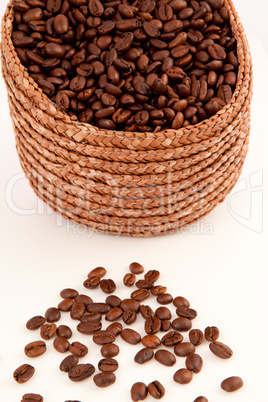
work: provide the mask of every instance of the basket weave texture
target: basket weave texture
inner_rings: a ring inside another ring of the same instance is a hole
[[[80,122],[59,110],[55,104],[46,96],[30,76],[18,57],[11,39],[13,20],[13,9],[10,3],[2,21],[2,72],[6,83],[11,116],[16,138],[16,146],[22,168],[36,194],[56,212],[76,223],[100,232],[141,237],[147,237],[172,232],[196,221],[208,214],[215,206],[222,202],[238,180],[248,149],[248,139],[250,128],[250,106],[252,95],[252,66],[248,43],[242,25],[231,0],[226,0],[225,5],[229,12],[233,34],[237,41],[237,52],[239,63],[238,81],[231,101],[215,115],[200,123],[176,130],[172,129],[155,133],[149,132],[139,133],[105,130]]]

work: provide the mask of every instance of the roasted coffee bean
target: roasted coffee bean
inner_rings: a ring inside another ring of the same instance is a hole
[[[136,321],[137,316],[135,312],[136,311],[130,310],[125,310],[122,315],[122,319],[126,325],[130,325]]]
[[[180,370],[176,371],[173,377],[174,381],[177,383],[182,384],[186,384],[190,383],[193,377],[193,372],[187,369],[178,369]]]
[[[218,328],[214,326],[210,327],[206,327],[205,330],[205,339],[210,342],[215,341],[219,338],[220,332]]]
[[[154,317],[147,318],[145,321],[145,326],[144,326],[146,334],[155,334],[160,331],[161,325],[161,320],[158,318],[154,316]]]
[[[79,294],[79,295],[75,297],[74,301],[77,302],[79,301],[85,304],[86,307],[90,304],[94,303],[93,302],[93,301],[89,296],[81,294]]]
[[[42,316],[35,316],[33,317],[27,321],[26,326],[27,329],[31,330],[35,330],[39,328],[45,323],[46,319]]]
[[[87,313],[82,316],[80,320],[81,323],[88,323],[93,322],[97,323],[101,321],[102,317],[101,313],[97,312],[90,312],[92,313]]]
[[[100,284],[101,280],[100,277],[96,276],[91,276],[91,277],[85,280],[83,284],[83,286],[87,288],[88,289],[93,289],[97,288]]]
[[[155,359],[160,363],[166,366],[173,366],[176,362],[176,357],[170,352],[166,350],[162,349],[159,349],[155,354]]]
[[[46,352],[46,346],[45,342],[41,341],[35,341],[26,345],[24,351],[26,356],[32,358],[40,356]]]
[[[114,373],[112,372],[107,372],[103,373],[100,373],[96,374],[93,378],[94,383],[99,387],[102,388],[104,388],[111,385],[115,383],[116,379],[116,377]]]
[[[52,338],[56,333],[57,329],[57,327],[56,325],[52,323],[53,324],[43,324],[40,329],[40,335],[43,339],[48,340]]]
[[[65,289],[64,289],[60,292],[60,296],[64,299],[74,299],[78,296],[78,292],[75,289],[67,288]]]
[[[14,371],[13,376],[14,380],[18,383],[21,384],[26,382],[33,376],[35,372],[35,368],[32,366],[28,364],[23,364]]]
[[[123,310],[119,307],[113,307],[115,308],[111,308],[106,314],[106,317],[105,317],[107,321],[114,321],[118,319],[122,316],[123,312]]]
[[[151,289],[152,285],[152,283],[150,281],[146,280],[138,280],[136,283],[136,287],[138,288]]]
[[[98,364],[98,367],[101,372],[113,372],[117,370],[118,368],[118,363],[115,359],[109,358],[103,358],[105,359],[101,359]]]
[[[139,301],[132,299],[125,299],[121,302],[120,307],[123,311],[128,310],[132,310],[136,312],[137,313],[139,311],[140,305]]]
[[[194,309],[187,307],[178,307],[176,310],[177,315],[180,317],[184,317],[189,319],[192,320],[197,317],[197,313]]]
[[[144,271],[144,267],[140,264],[136,262],[134,262],[129,265],[129,269],[132,274],[138,275],[143,273]]]
[[[61,314],[59,310],[59,309],[52,307],[48,309],[47,309],[45,313],[45,317],[47,321],[48,322],[50,323],[59,321],[60,317],[61,319]]]
[[[174,297],[173,303],[176,308],[181,307],[190,307],[190,303],[189,302],[186,298],[179,296],[175,298]],[[185,108],[187,106],[186,104]]]
[[[159,294],[157,297],[157,302],[160,304],[167,305],[165,304],[170,304],[173,300],[173,299],[172,295],[167,293],[162,293],[164,294]]]
[[[160,276],[160,272],[157,270],[151,270],[147,272],[144,276],[144,278],[152,283],[156,282],[159,278]]]
[[[147,386],[144,383],[140,382],[136,382],[138,383],[133,384],[131,388],[131,398],[133,402],[140,401],[146,399],[146,398],[148,394],[148,390]]]
[[[162,337],[161,341],[163,345],[168,347],[177,345],[183,341],[183,337],[179,332],[173,331],[171,331]]]
[[[171,324],[172,328],[177,331],[188,331],[191,329],[192,325],[192,321],[189,319],[185,317],[180,317],[178,318],[173,320]]]
[[[143,345],[147,348],[154,349],[156,349],[161,343],[160,339],[155,335],[147,335],[143,337],[141,341]]]
[[[178,344],[177,344],[174,349],[174,353],[178,356],[182,357],[186,357],[189,355],[194,353],[195,351],[195,347],[192,343],[188,342],[183,342]]]
[[[159,318],[161,320],[170,320],[171,318],[171,314],[170,310],[166,307],[160,307],[158,308],[157,308],[155,312],[155,316]]]
[[[137,301],[142,301],[146,299],[150,296],[150,293],[148,289],[145,289],[141,288],[136,290],[131,293],[131,298]]]
[[[141,338],[140,334],[136,331],[128,328],[126,328],[122,330],[120,334],[122,339],[126,342],[130,344],[136,345],[137,344],[141,342]]]
[[[152,397],[156,399],[160,399],[164,397],[165,393],[165,389],[162,384],[158,381],[152,381],[148,386],[148,392]]]
[[[103,345],[113,343],[115,340],[115,335],[111,332],[107,330],[103,331],[100,331],[94,334],[92,339],[93,339],[94,342],[99,345]]]
[[[147,347],[142,349],[135,355],[134,360],[135,362],[139,364],[143,364],[150,360],[154,357],[154,353],[152,349]]]
[[[61,371],[65,372],[69,372],[70,369],[78,364],[79,360],[78,356],[76,355],[70,355],[65,358],[64,358],[59,367]]]
[[[28,37],[24,36],[25,37],[19,37],[14,39],[13,42],[15,47],[22,48],[30,48],[34,46],[35,42],[35,41],[32,37]]]
[[[66,93],[61,93],[59,92],[56,96],[56,103],[60,110],[67,111],[69,109],[70,105],[70,100]]]
[[[99,322],[80,322],[77,326],[77,328],[78,332],[79,332],[86,335],[90,335],[95,333],[101,330],[102,326],[103,325]]]
[[[59,14],[55,16],[53,23],[54,28],[55,32],[59,35],[62,35],[69,31],[69,22],[68,18],[64,15],[63,14]]]
[[[64,353],[68,351],[70,345],[67,339],[63,337],[56,337],[53,342],[53,346],[57,352]]]
[[[122,301],[119,297],[114,295],[111,295],[106,298],[105,302],[112,307],[119,307]]]
[[[239,377],[235,376],[227,378],[223,382],[222,380],[221,387],[222,389],[227,392],[232,392],[236,391],[242,387],[243,385],[243,380]]]
[[[150,289],[150,291],[152,295],[157,296],[161,294],[163,294],[166,292],[167,288],[164,286],[159,285],[157,286],[152,286]]]
[[[232,97],[232,91],[230,86],[228,85],[223,85],[219,87],[217,94],[217,96],[223,100],[226,104],[229,103]]]
[[[203,341],[204,339],[204,335],[202,331],[198,329],[192,329],[189,333],[189,338],[190,342],[194,344],[196,346],[200,345]]]
[[[68,374],[69,379],[73,381],[74,382],[78,382],[83,380],[91,376],[95,371],[95,367],[91,364],[77,364],[77,365],[70,368]]]
[[[123,328],[122,324],[117,322],[111,324],[106,328],[106,332],[107,331],[113,334],[115,337],[119,335],[121,332]]]
[[[171,321],[163,320],[161,322],[161,326],[160,330],[164,332],[169,331],[169,330],[171,327]]]
[[[98,276],[97,277],[101,278],[105,276],[107,272],[105,268],[101,267],[96,267],[98,268],[95,268],[88,273],[88,278],[94,277]]]
[[[141,305],[140,308],[140,312],[143,318],[145,319],[149,318],[153,318],[155,315],[155,314],[151,307],[147,305]]]
[[[70,311],[70,315],[72,319],[80,320],[81,318],[84,314],[86,310],[86,307],[83,302],[79,301],[78,302],[74,302],[72,306]]]
[[[106,358],[112,358],[118,355],[119,353],[119,347],[116,345],[112,343],[110,343],[102,346],[101,351],[102,356]]]
[[[106,314],[110,309],[110,306],[106,303],[98,302],[100,303],[94,302],[87,306],[87,310],[89,313],[94,312],[98,312],[102,314]]]
[[[70,353],[79,357],[80,358],[86,356],[87,352],[88,354],[88,350],[87,346],[79,342],[73,342],[73,343],[69,345],[69,349],[68,349]]]
[[[201,396],[197,397],[194,401],[195,402],[208,402],[208,399],[207,398],[203,396]]]
[[[135,275],[131,273],[128,273],[124,276],[123,281],[124,285],[128,287],[130,287],[134,285],[136,281],[136,277]]]
[[[203,361],[200,355],[196,354],[191,354],[187,356],[185,363],[187,369],[192,371],[195,373],[199,373],[201,370],[203,365]]]
[[[43,398],[42,396],[38,394],[28,393],[29,394],[24,394],[22,398],[21,402],[43,402]]]
[[[222,343],[217,341],[214,341],[209,344],[209,347],[212,353],[218,357],[222,359],[228,359],[232,357],[233,353],[233,351],[226,345]]]
[[[111,279],[102,279],[100,283],[100,287],[104,293],[113,293],[115,291],[116,287],[116,286],[113,280]]]
[[[67,312],[70,311],[72,306],[74,302],[73,299],[66,299],[62,300],[58,305],[57,308],[61,311]],[[68,100],[70,99],[67,96]],[[57,96],[59,95],[58,93]]]

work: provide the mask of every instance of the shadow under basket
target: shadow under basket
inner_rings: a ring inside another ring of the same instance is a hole
[[[225,5],[229,12],[233,34],[237,41],[237,52],[239,63],[239,68],[237,84],[230,102],[214,116],[200,123],[176,130],[171,129],[155,133],[149,132],[122,132],[102,129],[80,122],[59,110],[55,104],[46,96],[30,76],[18,57],[11,39],[13,20],[13,7],[9,4],[2,22],[2,72],[6,83],[11,117],[15,133],[17,150],[22,168],[36,194],[56,212],[65,218],[98,232],[140,237],[146,237],[173,232],[202,218],[225,199],[238,180],[247,152],[250,127],[250,106],[252,94],[252,66],[248,43],[241,22],[231,1],[226,0]]]

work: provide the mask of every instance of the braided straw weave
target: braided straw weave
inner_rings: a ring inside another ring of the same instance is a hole
[[[16,138],[16,146],[22,167],[35,193],[55,211],[71,221],[100,232],[140,237],[158,235],[175,231],[198,220],[206,215],[226,197],[238,180],[247,153],[250,124],[250,106],[252,94],[252,67],[248,44],[242,25],[231,0],[226,0],[225,5],[229,12],[233,34],[237,41],[237,51],[239,63],[238,79],[235,91],[230,102],[214,116],[200,123],[176,130],[171,129],[155,133],[149,132],[139,133],[105,130],[83,123],[61,111],[47,97],[33,80],[19,60],[11,40],[13,20],[13,9],[9,3],[2,23],[2,72],[6,83],[11,116]]]

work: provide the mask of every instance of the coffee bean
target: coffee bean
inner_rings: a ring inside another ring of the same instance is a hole
[[[93,289],[97,288],[100,284],[101,279],[99,278],[101,277],[96,276],[92,276],[90,277],[83,282],[83,286],[88,289]]]
[[[195,373],[199,373],[201,370],[203,365],[203,361],[200,355],[194,353],[187,356],[185,363],[187,369],[192,371]]]
[[[173,377],[174,381],[177,383],[182,384],[186,384],[190,383],[193,377],[192,371],[191,371],[187,369],[178,369],[180,370],[176,371]]]
[[[101,351],[102,356],[106,358],[111,358],[117,356],[119,353],[119,347],[117,345],[110,343],[102,346]]]
[[[158,381],[152,381],[148,386],[148,392],[152,397],[156,399],[160,399],[164,397],[165,393],[165,389],[162,384]]]
[[[68,18],[64,15],[63,14],[59,14],[57,15],[56,15],[53,23],[55,32],[59,35],[62,35],[69,31],[69,22]]]
[[[122,309],[118,307],[113,307],[115,308],[111,308],[107,313],[105,319],[106,317],[106,320],[110,321],[114,321],[118,319],[122,316],[123,312],[123,310]]]
[[[135,355],[134,360],[135,362],[139,364],[143,364],[150,360],[154,357],[154,353],[152,349],[147,347],[142,349]]]
[[[103,388],[111,385],[115,383],[116,379],[116,377],[114,373],[112,372],[107,372],[105,373],[100,373],[96,374],[93,378],[94,383],[99,387]]]
[[[160,307],[158,308],[157,308],[155,312],[155,316],[159,318],[161,320],[170,320],[171,318],[171,313],[169,309],[165,307]]]
[[[152,283],[156,282],[159,278],[160,276],[160,272],[157,270],[151,270],[147,272],[144,276],[144,278]]]
[[[94,312],[98,312],[102,314],[105,314],[110,310],[110,306],[106,303],[98,302],[93,302],[87,306],[87,310],[89,313]]]
[[[32,358],[40,356],[46,352],[46,346],[45,342],[41,341],[35,341],[26,345],[24,351],[26,356]]]
[[[111,324],[106,328],[106,332],[107,331],[111,333],[116,337],[117,336],[121,333],[122,329],[123,329],[122,324],[121,324],[117,322]]]
[[[74,302],[71,308],[70,313],[71,318],[77,320],[81,319],[81,318],[84,314],[86,310],[86,307],[83,302],[79,301],[78,302]]]
[[[57,327],[56,325],[52,323],[53,324],[43,324],[40,329],[40,335],[43,339],[48,340],[52,338],[56,333],[57,329]]]
[[[61,371],[65,372],[69,372],[70,369],[78,364],[79,360],[78,356],[76,355],[70,355],[65,358],[64,358],[59,367]]]
[[[145,289],[141,288],[143,289],[138,289],[132,292],[131,294],[131,298],[137,301],[142,301],[146,299],[150,296],[150,293],[148,289]]]
[[[125,310],[123,313],[122,318],[125,324],[130,325],[135,322],[137,317],[136,313],[132,310]]]
[[[74,355],[78,356],[79,358],[83,357],[88,353],[88,349],[87,346],[79,342],[73,342],[73,343],[69,345],[69,352],[73,354]]]
[[[136,277],[135,275],[131,273],[128,273],[124,276],[123,281],[124,285],[128,287],[130,287],[134,285],[136,281]]]
[[[42,316],[35,316],[33,317],[27,321],[26,326],[27,329],[31,330],[35,330],[39,328],[45,323],[46,319]]]
[[[155,334],[158,332],[159,332],[161,325],[161,321],[159,318],[155,317],[150,317],[145,320],[145,332],[148,334]]]
[[[103,14],[104,10],[102,3],[98,0],[89,0],[89,10],[92,16],[99,17]]]
[[[208,402],[208,399],[207,398],[203,396],[201,396],[197,397],[194,401],[195,402]]]
[[[129,265],[129,269],[132,274],[138,275],[143,273],[144,271],[144,267],[140,264],[136,262],[134,262]]]
[[[204,339],[204,335],[201,330],[197,329],[192,329],[189,333],[189,338],[190,342],[194,344],[196,346],[200,345],[203,341]]]
[[[192,343],[188,342],[183,342],[178,344],[177,344],[174,349],[174,353],[178,356],[182,357],[186,357],[189,355],[194,353],[195,351],[195,347]]]
[[[24,394],[22,398],[21,402],[43,402],[43,397],[41,395],[37,394],[27,393],[29,394]]]
[[[53,342],[53,346],[57,352],[64,353],[68,351],[69,349],[69,345],[70,345],[67,339],[63,337],[56,337]]]
[[[45,317],[47,321],[47,322],[51,323],[59,321],[60,317],[61,319],[61,314],[59,310],[56,308],[52,307],[48,309],[47,309],[45,313]]]
[[[173,331],[171,331],[162,337],[161,341],[163,345],[168,347],[177,345],[183,341],[183,337],[179,332]]]
[[[171,321],[163,320],[161,322],[161,326],[160,330],[164,332],[168,331],[170,329],[171,325]]]
[[[107,272],[105,268],[101,267],[98,267],[92,270],[88,273],[88,278],[94,277],[98,276],[97,277],[101,278],[105,276]]]
[[[105,331],[100,331],[94,334],[93,336],[93,340],[96,344],[101,345],[109,344],[114,342],[115,340],[115,335],[111,332],[107,330],[103,330]]]
[[[154,349],[156,349],[161,343],[160,339],[155,335],[147,335],[143,337],[141,341],[143,345],[147,348]]]
[[[159,285],[157,286],[152,286],[150,289],[150,291],[152,295],[157,296],[161,294],[163,294],[166,292],[167,288],[164,286]]]
[[[146,385],[145,384],[141,382],[136,382],[138,383],[133,384],[131,388],[131,398],[134,402],[146,399],[148,393],[148,389]]]
[[[111,279],[102,279],[100,283],[100,287],[104,293],[113,293],[115,291],[116,287],[116,286],[113,280]]]
[[[176,359],[174,355],[170,352],[166,350],[162,349],[158,350],[157,351],[155,354],[155,359],[160,363],[166,366],[172,366],[176,363]]]
[[[176,310],[177,315],[180,317],[184,317],[189,319],[192,320],[197,317],[197,313],[194,309],[187,307],[178,307]]]
[[[103,372],[113,372],[117,370],[118,368],[118,363],[115,359],[109,358],[104,358],[99,361],[98,366],[99,370]]]
[[[206,327],[205,332],[205,339],[210,342],[215,341],[219,338],[219,335],[220,333],[218,328],[214,326],[210,327]]]
[[[136,345],[137,344],[141,342],[141,338],[140,334],[136,331],[128,328],[126,328],[122,330],[120,334],[122,339],[126,342],[130,344]]]
[[[226,345],[222,343],[217,341],[214,341],[209,344],[209,347],[212,353],[218,357],[222,359],[228,359],[233,355],[233,351]]]
[[[136,283],[136,287],[138,288],[151,289],[152,285],[152,283],[148,280],[138,280]]]
[[[139,311],[140,305],[139,301],[132,299],[125,299],[121,302],[120,307],[123,311],[127,310],[131,310],[136,312],[137,313]]]
[[[221,46],[217,44],[214,44],[210,46],[209,45],[207,49],[210,56],[215,60],[224,60],[226,58],[226,54],[224,50]]]
[[[65,289],[64,289],[60,292],[60,296],[64,299],[74,299],[78,296],[78,292],[75,289],[67,288]]]
[[[225,379],[221,384],[221,388],[227,392],[232,392],[236,391],[242,387],[243,385],[243,380],[239,377],[235,376]]]
[[[35,372],[35,368],[32,366],[28,364],[23,364],[14,371],[13,376],[14,380],[18,383],[21,384],[26,382],[33,376]]]
[[[70,339],[72,335],[72,331],[71,330],[68,326],[64,325],[60,325],[57,329],[57,336],[59,336],[63,337],[67,339]]]
[[[174,330],[179,331],[188,331],[191,329],[192,325],[192,324],[191,320],[185,317],[180,317],[178,318],[173,320],[171,325]]]
[[[90,335],[95,333],[101,330],[102,326],[103,325],[99,322],[80,322],[77,326],[77,328],[78,332],[79,332],[86,335]]]
[[[167,293],[162,293],[164,294],[159,294],[157,297],[157,302],[160,304],[167,305],[165,304],[170,304],[173,300],[173,299],[172,295]]]
[[[114,295],[111,295],[106,298],[105,302],[112,307],[119,307],[122,301],[119,297]]]
[[[77,365],[70,368],[68,374],[69,379],[73,381],[74,382],[78,382],[83,380],[91,376],[95,371],[95,367],[91,364],[77,364]]]

